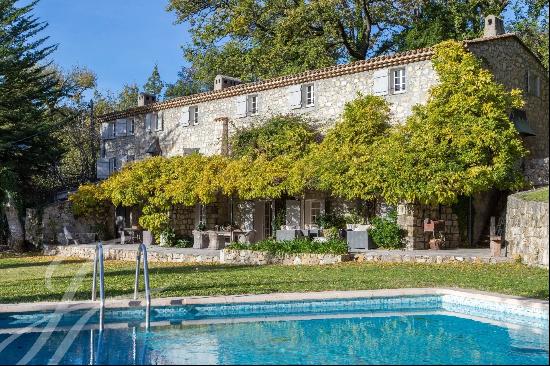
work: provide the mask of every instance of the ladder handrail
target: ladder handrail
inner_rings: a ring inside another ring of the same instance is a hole
[[[136,255],[136,268],[135,272],[134,295],[134,300],[137,300],[138,296],[139,284],[140,266],[141,256],[143,252],[143,265],[144,281],[145,289],[146,311],[146,328],[149,329],[150,321],[150,304],[151,300],[149,279],[147,250],[144,243],[140,243]]]
[[[96,282],[98,262],[99,262],[99,278],[100,306],[104,307],[105,302],[104,285],[104,262],[103,247],[101,241],[96,245],[94,260],[93,272],[92,295],[92,301],[96,300],[97,289],[96,291],[97,284]]]

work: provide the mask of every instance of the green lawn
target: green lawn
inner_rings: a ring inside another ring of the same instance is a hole
[[[346,290],[421,287],[458,287],[547,299],[549,294],[548,270],[516,264],[483,265],[479,264],[372,264],[350,263],[327,266],[259,266],[255,267],[210,265],[180,265],[172,263],[150,263],[151,287],[155,290],[154,297],[201,295],[222,295],[303,291]],[[89,299],[91,283],[91,262],[75,259],[67,260],[55,266],[50,266],[53,257],[35,256],[0,258],[0,303],[28,302],[53,300],[58,301],[62,299],[76,273],[81,269],[88,274],[85,279],[76,285],[75,299]],[[130,298],[133,288],[134,264],[129,262],[106,261],[106,297],[121,296]],[[51,279],[49,283],[45,280],[47,271],[51,271]]]
[[[549,187],[545,187],[539,189],[520,194],[520,196],[523,200],[530,201],[549,202]]]

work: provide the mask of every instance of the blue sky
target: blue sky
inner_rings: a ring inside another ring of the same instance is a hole
[[[169,82],[175,82],[179,68],[185,63],[181,46],[190,40],[184,24],[174,24],[175,14],[166,12],[167,0],[41,0],[35,8],[35,15],[50,24],[44,33],[50,36],[50,42],[59,44],[58,50],[52,55],[55,63],[67,70],[74,66],[84,66],[97,73],[99,89],[103,91],[108,89],[117,93],[125,83],[136,83],[141,87],[151,73],[154,64],[158,63],[160,73],[163,80]]]

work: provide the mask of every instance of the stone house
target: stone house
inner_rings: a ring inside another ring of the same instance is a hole
[[[141,94],[138,107],[101,116],[98,120],[102,123],[101,148],[97,171],[99,179],[104,179],[128,162],[154,155],[175,156],[197,151],[204,155],[227,154],[229,136],[238,128],[246,127],[276,114],[298,114],[310,117],[321,131],[326,130],[341,116],[345,103],[356,98],[357,93],[383,96],[391,105],[392,123],[403,123],[410,114],[413,106],[427,101],[429,89],[439,80],[431,64],[432,51],[430,47],[251,83],[242,83],[237,79],[219,75],[214,82],[214,90],[157,103],[152,96]],[[524,172],[534,185],[548,184],[548,73],[534,54],[513,34],[503,34],[500,18],[487,17],[484,37],[467,41],[467,48],[482,60],[484,64],[506,88],[519,88],[525,91],[525,108],[511,116],[531,153],[523,163]],[[178,235],[188,235],[200,222],[210,228],[231,221],[256,231],[256,240],[272,235],[272,224],[281,206],[286,207],[285,223],[303,226],[314,223],[316,218],[325,211],[345,210],[354,204],[334,198],[323,192],[307,192],[301,197],[291,198],[283,201],[233,202],[222,196],[215,205],[191,207],[177,207],[172,214],[173,224]],[[458,216],[448,207],[425,207],[417,205],[399,205],[399,222],[407,231],[407,249],[424,248],[427,237],[422,230],[423,219],[427,217],[445,220],[448,241],[455,247],[460,243]],[[489,196],[479,196],[470,203],[475,209],[477,226],[470,223],[469,240],[474,242],[481,234],[492,204]],[[134,224],[137,216],[135,211],[119,208],[116,215],[128,225]],[[382,204],[372,204],[369,210],[380,211]]]

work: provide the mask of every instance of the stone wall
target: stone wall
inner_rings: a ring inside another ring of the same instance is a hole
[[[507,247],[507,255],[513,257],[520,256],[523,262],[530,265],[540,265],[545,267],[549,266],[549,202],[526,201],[520,198],[517,193],[509,196],[507,203],[506,220],[506,226],[504,239]]]
[[[529,126],[533,129],[536,135],[523,138],[527,148],[531,153],[528,159],[547,159],[549,155],[549,114],[548,105],[549,101],[548,74],[540,62],[521,42],[516,39],[508,37],[489,42],[479,42],[468,44],[469,49],[476,55],[482,58],[485,65],[494,75],[496,80],[501,83],[509,90],[514,88],[522,90],[525,103],[525,109]],[[526,71],[530,71],[540,76],[540,96],[530,94],[527,90]]]
[[[42,210],[31,209],[27,210],[25,224],[26,232],[28,232],[28,236],[27,240],[31,241],[34,245],[41,244],[45,244],[64,243],[63,226],[66,225],[74,233],[82,233],[97,232],[97,229],[93,223],[82,218],[76,219],[72,213],[70,201],[63,201],[47,205]],[[108,220],[108,224],[105,229],[104,238],[109,238],[114,237],[115,232],[114,207],[111,213],[114,220]]]
[[[196,207],[183,206],[177,205],[179,206],[174,206],[170,213],[170,218],[171,222],[170,226],[174,229],[177,237],[192,236],[192,232],[195,228],[196,224],[195,223],[196,211]]]
[[[524,167],[524,174],[528,181],[532,183],[534,187],[544,186],[549,184],[549,159],[547,156],[546,158],[536,159],[526,159]]]
[[[319,265],[334,264],[349,261],[353,259],[352,255],[318,254],[307,253],[295,254],[274,254],[265,252],[246,250],[237,250],[225,249],[221,251],[220,262],[225,264],[244,265],[264,265],[268,264],[291,265]]]
[[[407,250],[422,249],[426,249],[429,247],[428,242],[431,238],[431,234],[425,233],[423,227],[423,223],[426,218],[432,219],[445,220],[445,235],[446,245],[451,248],[457,248],[461,243],[458,219],[457,215],[452,212],[452,208],[444,206],[440,208],[417,204],[401,204],[397,206],[398,220],[398,225],[406,231],[405,241]]]
[[[164,262],[187,263],[219,263],[219,256],[217,252],[207,251],[206,250],[201,253],[191,253],[187,250],[183,249],[170,248],[169,250],[165,250],[157,246],[149,246],[147,254],[149,262]],[[91,245],[46,245],[44,248],[44,254],[78,258],[90,260],[94,260],[95,250],[95,246]],[[119,246],[115,248],[104,245],[104,260],[136,261],[137,246],[133,246],[125,248]]]

